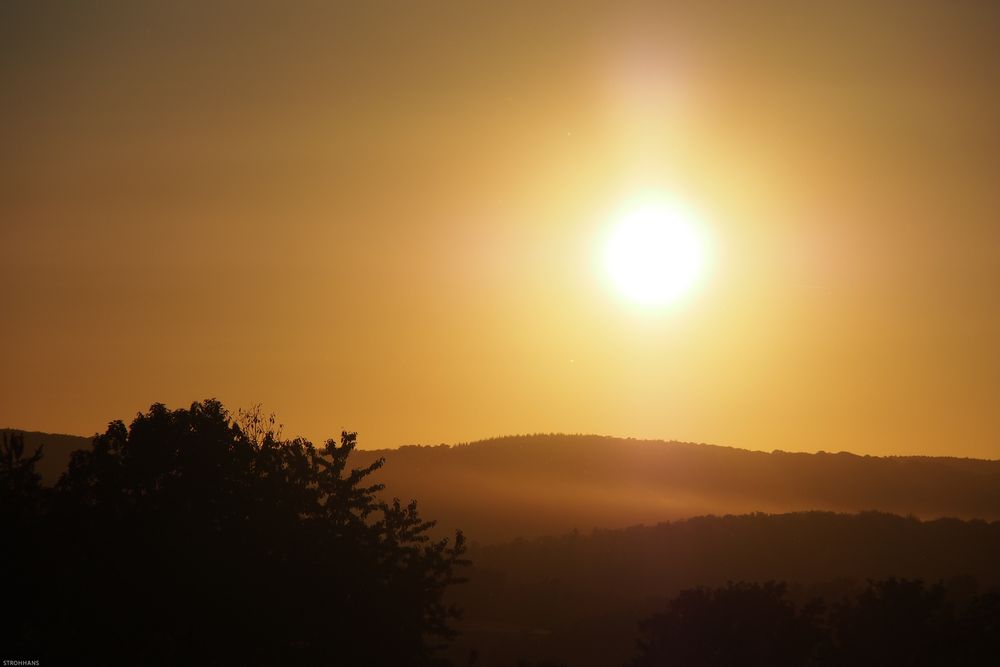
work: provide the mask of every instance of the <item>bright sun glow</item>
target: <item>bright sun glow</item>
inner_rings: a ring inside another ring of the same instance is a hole
[[[646,305],[661,305],[674,301],[693,287],[702,271],[704,263],[704,249],[689,212],[679,206],[660,203],[639,206],[631,210],[619,220],[607,243],[605,259],[608,272],[613,282],[623,295],[634,302]]]

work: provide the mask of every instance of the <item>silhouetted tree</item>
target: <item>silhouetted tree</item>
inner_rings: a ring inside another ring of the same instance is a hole
[[[991,590],[975,597],[958,620],[958,640],[966,649],[963,662],[955,661],[955,665],[988,665],[996,662],[1000,653],[1000,591]]]
[[[43,493],[32,474],[35,459],[23,459],[23,445],[4,445],[0,474],[3,493],[23,500],[34,494],[45,497],[32,507],[31,529],[7,523],[18,547],[34,557],[17,561],[30,588],[15,589],[16,598],[5,597],[5,605],[20,617],[13,649],[23,656],[83,664],[251,664],[424,665],[441,664],[437,649],[454,634],[448,623],[458,612],[443,601],[444,590],[457,581],[456,568],[464,563],[464,538],[432,541],[426,534],[433,523],[420,518],[415,503],[381,502],[376,495],[382,488],[368,479],[384,463],[381,459],[359,469],[348,469],[348,458],[357,441],[352,432],[318,449],[304,439],[283,440],[273,422],[262,418],[258,409],[232,417],[218,401],[209,400],[175,411],[157,403],[127,426],[118,420],[93,440],[91,450],[74,452],[68,469],[55,488]]]
[[[949,592],[941,583],[927,586],[919,580],[890,579],[869,582],[864,590],[827,610],[816,602],[797,608],[788,601],[784,584],[730,584],[724,588],[681,591],[664,613],[657,614],[640,623],[639,657],[631,663],[636,666],[701,665],[792,665],[826,667],[901,665],[917,667],[982,667],[995,664],[1000,650],[1000,595],[995,590],[973,596],[961,609],[950,600]]]
[[[938,584],[927,587],[922,581],[890,578],[886,580],[872,582],[856,599],[843,602],[834,609],[832,619],[835,648],[833,664],[865,666],[872,665],[948,665],[961,664],[960,658],[965,648],[959,643],[955,610],[946,597],[944,587]]]
[[[822,637],[816,626],[817,607],[809,606],[799,612],[785,597],[786,585],[770,582],[765,584],[747,583],[730,583],[725,588],[711,589],[700,588],[682,591],[670,604],[665,612],[654,615],[640,623],[639,657],[632,663],[634,667],[678,665],[686,667],[719,667],[736,665],[755,666],[788,667],[806,665],[817,651]]]
[[[37,510],[36,504],[42,499],[41,477],[34,469],[42,456],[41,446],[30,456],[25,457],[25,444],[23,434],[14,432],[8,433],[4,432],[0,441],[0,511],[6,521],[16,520],[33,516]]]
[[[0,550],[0,592],[0,621],[0,651],[10,658],[21,656],[37,637],[32,634],[38,631],[25,615],[26,607],[37,595],[39,582],[25,575],[32,571],[32,565],[37,556],[36,549],[39,527],[37,523],[44,494],[40,477],[35,468],[43,453],[40,447],[31,456],[25,456],[25,445],[23,433],[3,433],[0,442],[0,524],[4,538]]]

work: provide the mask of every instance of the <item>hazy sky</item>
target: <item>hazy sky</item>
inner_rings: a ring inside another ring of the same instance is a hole
[[[364,2],[2,2],[0,10],[0,426],[89,434],[158,400],[178,407],[211,395],[234,407],[262,401],[294,432],[318,439],[352,429],[364,447],[463,441],[497,434],[561,431],[704,441],[750,448],[1000,456],[1000,4],[985,2],[594,3],[572,2]],[[599,256],[617,213],[646,192],[667,193],[694,208],[710,249],[710,270],[683,300],[658,309],[629,304],[610,287]]]

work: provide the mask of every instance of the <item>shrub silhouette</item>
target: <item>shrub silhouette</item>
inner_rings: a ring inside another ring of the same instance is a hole
[[[68,470],[53,490],[42,489],[32,468],[39,458],[24,458],[23,443],[5,441],[0,469],[7,534],[13,536],[8,565],[23,573],[8,600],[5,647],[8,656],[40,657],[47,662],[146,664],[277,664],[424,665],[441,664],[437,649],[453,635],[448,623],[458,612],[443,602],[445,589],[458,581],[455,568],[464,564],[464,537],[433,541],[425,533],[434,524],[419,517],[415,503],[382,503],[375,497],[382,487],[369,481],[382,459],[358,470],[346,467],[357,436],[350,432],[318,449],[304,439],[281,440],[280,432],[256,410],[233,418],[218,401],[207,400],[176,411],[157,403],[129,425],[113,421],[88,451],[74,452]]]

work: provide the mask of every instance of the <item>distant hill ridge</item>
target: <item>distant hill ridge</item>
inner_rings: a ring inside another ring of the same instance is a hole
[[[393,450],[359,451],[354,455],[361,465],[383,455],[387,461],[379,476],[395,496],[418,499],[428,515],[438,519],[443,528],[465,527],[473,538],[494,541],[559,533],[574,529],[613,528],[709,514],[739,514],[758,511],[779,513],[809,510],[852,512],[875,510],[929,518],[946,517],[1000,519],[1000,461],[947,457],[863,456],[847,453],[814,453],[766,452],[703,444],[597,436],[552,434],[503,437],[453,446],[408,446]]]
[[[926,518],[943,517],[1000,519],[1000,461],[949,457],[905,456],[878,457],[843,453],[763,452],[706,444],[587,435],[540,434],[498,437],[470,443],[430,446],[408,445],[397,449],[357,450],[351,457],[360,467],[384,456],[387,462],[377,475],[395,497],[419,500],[424,515],[437,519],[442,532],[463,527],[473,539],[490,542],[563,533],[572,529],[617,528],[707,514],[817,510],[848,512],[876,510]],[[41,470],[45,483],[54,483],[74,449],[89,447],[89,437],[25,432],[27,447],[45,446]]]
[[[454,449],[468,447],[479,447],[503,444],[532,445],[541,439],[562,440],[604,441],[610,443],[628,442],[640,445],[667,446],[683,448],[708,448],[733,452],[741,452],[756,455],[830,456],[847,456],[868,459],[898,459],[940,462],[950,462],[960,466],[966,462],[974,464],[986,463],[994,464],[1000,468],[1000,459],[987,459],[968,457],[917,455],[887,455],[883,456],[860,454],[845,450],[834,452],[819,450],[815,452],[800,452],[777,449],[771,450],[757,450],[709,443],[590,434],[535,433],[527,434],[496,436],[479,440],[451,444],[441,443],[436,445],[414,444],[405,444],[398,447],[367,450],[373,452],[393,452],[409,449]]]

